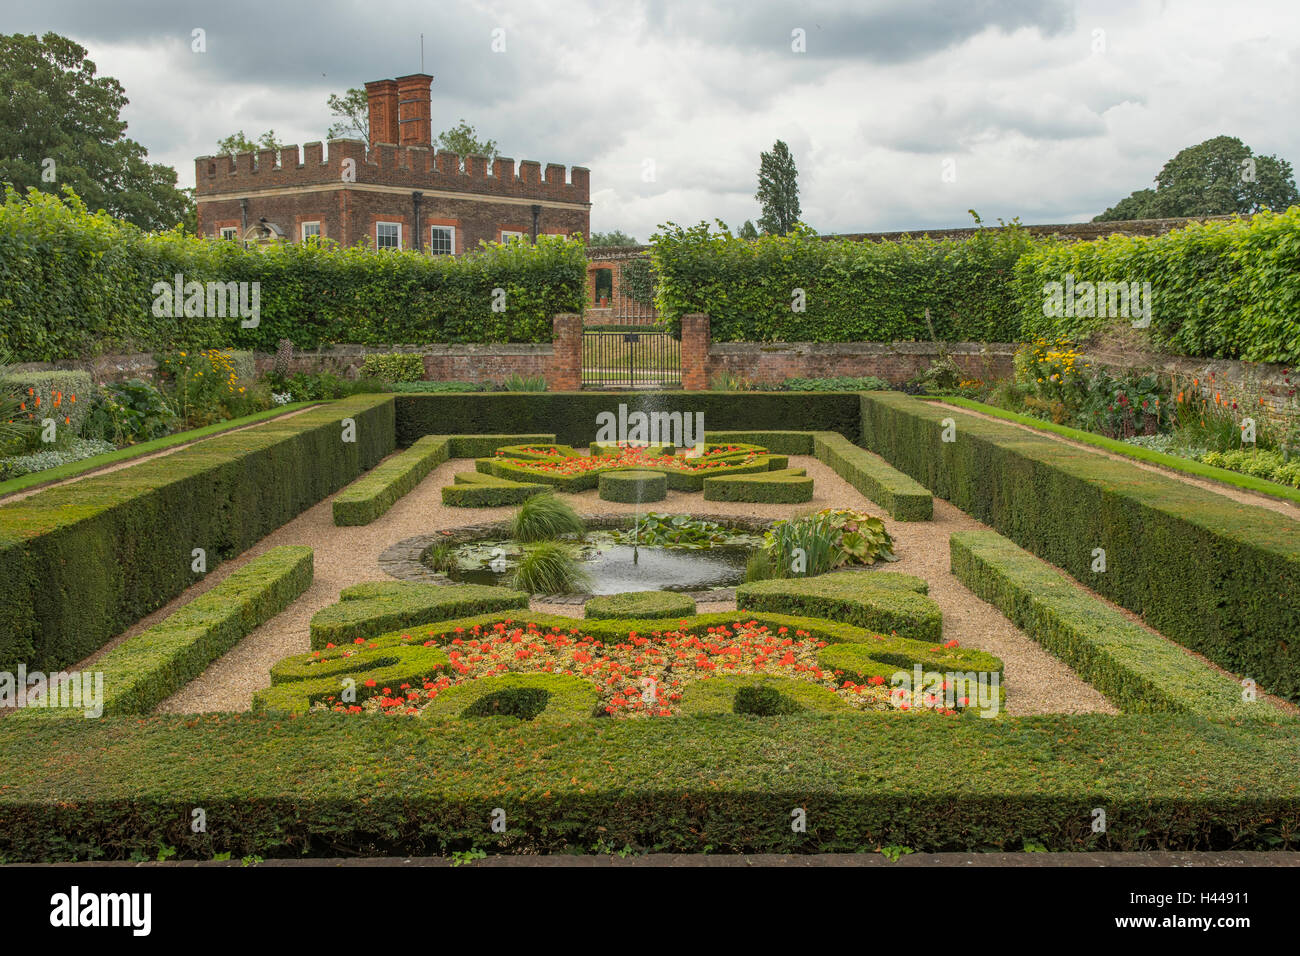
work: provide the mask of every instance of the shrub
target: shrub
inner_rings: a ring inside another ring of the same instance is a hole
[[[659,591],[646,591],[593,597],[584,604],[584,618],[591,619],[677,619],[693,616],[696,610],[696,601],[687,594]]]
[[[173,349],[232,348],[274,352],[283,337],[305,350],[333,343],[380,345],[443,342],[550,342],[554,314],[581,312],[585,303],[586,259],[581,241],[543,235],[534,243],[493,244],[465,256],[432,256],[413,250],[391,250],[381,255],[362,247],[340,247],[328,240],[311,243],[286,242],[255,249],[172,233],[149,234],[105,214],[90,214],[78,200],[37,193],[21,196],[9,190],[0,211],[0,262],[23,264],[0,275],[0,300],[11,318],[0,330],[0,352],[10,350],[22,361],[56,361],[118,351]],[[170,283],[177,272],[187,281],[260,282],[260,323],[244,329],[238,317],[158,317],[153,314],[155,282]],[[494,288],[506,290],[509,312],[493,312]]]
[[[544,375],[526,376],[514,373],[501,382],[500,389],[505,392],[543,392],[547,390],[547,382]]]
[[[805,470],[788,468],[760,474],[731,477],[722,476],[705,478],[703,485],[704,500],[761,503],[799,503],[811,501],[813,496],[813,480],[806,476]]]
[[[733,708],[735,713],[759,716],[781,716],[800,712],[804,709],[795,701],[772,686],[749,684],[736,689]]]
[[[606,471],[599,474],[598,482],[599,496],[602,500],[626,503],[639,503],[660,501],[665,498],[668,485],[667,475],[661,472],[643,470]]]
[[[905,521],[930,520],[934,511],[931,492],[907,475],[894,468],[890,464],[835,433],[819,433],[815,440],[815,452],[817,457],[864,495],[887,510],[894,519]]]
[[[118,446],[151,440],[169,434],[178,417],[160,391],[151,384],[141,379],[131,379],[124,382],[105,384],[97,401],[93,402],[83,426],[84,437],[106,440]]]
[[[360,377],[377,379],[386,383],[414,383],[424,380],[425,370],[422,357],[415,353],[391,353],[387,354],[370,354],[365,356],[360,371]]]
[[[550,692],[540,687],[521,687],[493,691],[479,697],[461,712],[461,716],[466,718],[500,716],[514,717],[523,720],[532,720],[545,710],[550,700]]]
[[[920,579],[889,572],[841,572],[806,578],[782,579],[743,584],[736,589],[737,606],[752,611],[767,611],[839,621],[886,634],[896,632],[903,637],[936,643],[941,640],[942,616],[938,605],[925,594],[926,586]]]
[[[6,458],[0,458],[0,481],[16,478],[94,457],[114,451],[116,447],[111,443],[96,439],[87,439],[74,438],[61,446]]]
[[[453,485],[442,488],[441,493],[443,504],[452,507],[496,507],[519,504],[533,497],[550,491],[546,485],[521,482],[476,472],[457,472]]]
[[[439,465],[448,460],[451,442],[449,438],[426,436],[404,451],[383,462],[372,471],[346,488],[334,499],[332,507],[334,524],[341,526],[369,524],[384,514],[402,497],[412,490]]]
[[[20,404],[27,406],[22,410],[38,429],[46,418],[52,419],[56,426],[56,433],[59,437],[78,435],[98,393],[88,372],[78,371],[18,372],[4,369],[0,361],[0,377],[6,390],[16,393]],[[16,419],[23,416],[11,415]]]
[[[582,535],[585,529],[583,521],[572,507],[553,493],[549,492],[531,496],[519,506],[509,523],[509,534],[516,541],[527,543],[555,539],[567,534]]]
[[[581,567],[573,547],[557,542],[542,542],[525,548],[511,579],[511,586],[526,593],[551,594],[566,594],[586,590],[590,584],[589,577]]]
[[[394,629],[500,610],[528,608],[527,594],[498,587],[474,585],[439,585],[389,581],[359,584],[344,589],[340,595],[340,602],[322,609],[313,616],[310,625],[311,648],[319,650],[331,645],[339,646],[374,637]]]

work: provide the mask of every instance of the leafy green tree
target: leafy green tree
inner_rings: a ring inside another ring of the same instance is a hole
[[[336,118],[336,122],[332,123],[327,132],[327,139],[346,138],[359,138],[369,143],[369,103],[368,96],[364,88],[349,88],[344,95],[330,94],[327,100],[327,104],[331,112]]]
[[[757,229],[751,220],[746,220],[742,226],[738,234],[740,238],[747,239],[756,239],[760,237]]]
[[[498,144],[494,140],[488,139],[479,140],[476,128],[470,125],[462,118],[457,125],[439,134],[434,141],[434,146],[440,149],[457,153],[462,159],[469,155],[480,155],[492,160],[499,156]]]
[[[0,182],[11,184],[21,192],[32,188],[55,195],[68,186],[93,210],[102,209],[148,230],[169,229],[184,220],[194,204],[184,191],[177,188],[177,172],[169,166],[147,162],[146,148],[125,136],[126,125],[119,114],[128,101],[120,83],[112,77],[99,76],[84,47],[67,38],[51,32],[41,36],[17,34],[0,36],[0,125]]]
[[[260,149],[281,149],[284,144],[279,141],[273,130],[269,130],[260,135],[256,141],[248,139],[242,129],[218,141],[218,152],[232,154],[244,152],[255,152]]]
[[[797,170],[787,145],[783,141],[777,140],[771,152],[762,152],[756,197],[762,207],[762,214],[757,224],[765,234],[787,235],[799,220],[801,209],[798,197]]]
[[[612,230],[607,232],[592,232],[590,238],[589,247],[609,247],[632,246],[638,245],[637,239],[619,230]]]
[[[1109,221],[1250,213],[1268,209],[1280,212],[1300,202],[1291,164],[1276,156],[1258,156],[1239,139],[1223,135],[1184,149],[1166,163],[1156,178],[1156,188],[1138,190],[1098,216],[1093,221]]]

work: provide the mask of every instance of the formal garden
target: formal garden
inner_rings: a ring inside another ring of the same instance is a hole
[[[304,244],[259,249],[144,232],[57,199],[9,196],[0,218],[0,305],[4,305],[0,493],[0,858],[8,862],[433,854],[646,853],[1187,850],[1300,849],[1300,540],[1294,395],[1224,396],[1215,383],[1091,368],[1082,349],[1092,317],[1048,322],[1032,291],[1059,276],[1139,276],[1156,287],[1148,336],[1172,355],[1286,367],[1300,356],[1300,271],[1276,266],[1295,250],[1300,210],[1144,240],[1045,241],[1012,229],[960,242],[845,243],[800,234],[746,241],[701,228],[664,231],[651,253],[664,330],[706,313],[716,342],[935,342],[938,357],[908,382],[886,381],[872,371],[758,382],[733,373],[700,390],[554,390],[543,375],[432,379],[410,342],[550,342],[553,316],[584,310],[585,251],[579,240],[517,241],[451,260]],[[157,315],[155,284],[259,282],[259,322],[207,314],[200,284],[194,314]],[[978,380],[946,354],[949,342],[1014,343],[1010,375]],[[355,375],[293,370],[302,350],[338,343],[375,346]],[[127,351],[155,357],[148,377],[97,378],[74,363]],[[790,289],[808,291],[808,312],[790,312]]]

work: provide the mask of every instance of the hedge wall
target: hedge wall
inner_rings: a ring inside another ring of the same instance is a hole
[[[1199,487],[1008,425],[941,408],[895,393],[862,393],[863,443],[940,496],[1096,591],[1136,613],[1157,631],[1282,697],[1300,699],[1300,529],[1300,523],[1269,510],[1241,504]],[[1105,549],[1106,572],[1092,572],[1095,548]],[[941,441],[945,418],[956,423],[955,442]]]
[[[671,226],[653,237],[652,262],[659,281],[656,303],[667,327],[678,332],[682,314],[708,313],[713,341],[813,341],[817,342],[930,340],[931,334],[923,316],[930,309],[936,335],[942,340],[1011,342],[1021,339],[1010,279],[1017,258],[1034,243],[1026,232],[1014,228],[982,233],[969,240],[906,240],[891,242],[826,241],[806,232],[748,240],[711,232],[707,222],[690,228]],[[792,297],[796,288],[805,290],[805,311],[794,311]]]
[[[394,409],[392,396],[359,396],[218,437],[121,470],[54,487],[0,509],[0,670],[13,670],[21,661],[31,669],[55,670],[84,658],[135,621],[173,599],[197,580],[191,549],[204,548],[209,572],[374,465],[394,449]],[[355,442],[342,442],[344,417],[355,421]]]
[[[514,243],[466,256],[430,256],[413,251],[372,252],[360,247],[338,248],[334,243],[281,243],[259,250],[171,233],[152,236],[105,214],[90,215],[79,202],[39,193],[24,199],[8,191],[0,216],[0,352],[12,352],[19,361],[53,361],[121,351],[224,347],[273,351],[282,337],[305,349],[334,343],[379,344],[402,342],[551,342],[553,314],[582,312],[585,302],[586,260],[582,244],[562,237],[539,236],[537,244]],[[178,272],[188,281],[260,282],[260,326],[244,330],[238,317],[155,317],[153,285],[172,282]],[[495,288],[505,289],[505,311],[493,311]]]
[[[703,412],[706,429],[762,430],[775,423],[794,430],[832,430],[849,437],[858,435],[860,414],[857,393],[607,392],[576,392],[441,394],[397,394],[398,444],[408,445],[424,435],[455,433],[496,433],[505,431],[551,433],[559,442],[576,446],[588,445],[596,439],[598,413],[618,413],[619,404],[626,404],[629,412]]]
[[[870,852],[894,844],[920,852],[1018,850],[1031,840],[1050,850],[1297,849],[1300,808],[1293,725],[1244,733],[1228,726],[1207,734],[1204,720],[1166,715],[1064,715],[974,721],[915,714],[823,714],[761,719],[726,714],[688,719],[548,721],[363,719],[334,714],[287,721],[236,713],[0,723],[0,856],[9,861],[154,857],[160,844],[177,848],[180,858],[212,859],[214,855],[281,857],[438,853],[468,849],[528,853],[594,850],[598,842],[676,852]],[[188,809],[206,809],[206,833],[192,833]],[[793,807],[807,810],[808,832],[791,832]],[[491,833],[490,809],[506,811],[507,831]],[[1106,833],[1091,832],[1095,807],[1107,811]]]
[[[1297,249],[1300,245],[1300,206],[1283,213],[1261,212],[1250,219],[1197,223],[1156,237],[1116,237],[1084,243],[1046,243],[1026,252],[1015,265],[1017,304],[1025,335],[1063,336],[1077,339],[1114,323],[1116,319],[1090,316],[1044,316],[1045,283],[1063,281],[1071,273],[1076,281],[1150,282],[1152,308],[1150,334],[1158,347],[1186,355],[1284,363],[1300,363],[1300,270],[1297,266]]]

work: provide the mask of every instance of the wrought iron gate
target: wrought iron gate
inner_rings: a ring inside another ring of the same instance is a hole
[[[582,384],[584,388],[681,388],[680,341],[666,331],[593,331],[582,334]]]

